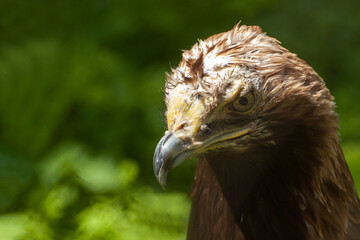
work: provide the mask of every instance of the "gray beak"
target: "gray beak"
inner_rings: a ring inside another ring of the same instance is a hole
[[[166,189],[166,180],[168,171],[174,168],[187,159],[191,157],[194,151],[189,150],[190,143],[182,140],[169,131],[168,130],[164,136],[161,139],[157,145],[154,155],[153,162],[153,166],[155,175],[159,183],[163,189]]]

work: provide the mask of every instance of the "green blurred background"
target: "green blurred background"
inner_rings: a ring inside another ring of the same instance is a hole
[[[240,20],[247,25],[260,25],[268,35],[278,38],[284,46],[308,62],[324,79],[337,101],[343,149],[357,185],[360,190],[360,1],[310,0],[232,0],[226,1],[204,0],[190,1],[90,0],[34,1],[0,0],[0,240],[17,239],[157,239],[184,239],[190,203],[188,195],[196,161],[192,160],[170,173],[167,193],[162,191],[153,175],[152,164],[153,150],[164,131],[163,100],[164,73],[179,62],[182,49],[189,49],[198,39],[231,29]]]

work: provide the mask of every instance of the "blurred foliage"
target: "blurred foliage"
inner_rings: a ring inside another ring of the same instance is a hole
[[[39,182],[31,191],[27,199],[25,212],[11,215],[0,218],[0,231],[4,231],[9,236],[13,235],[21,239],[151,239],[183,239],[190,205],[186,195],[177,193],[161,194],[144,185],[136,183],[139,171],[137,163],[130,159],[119,161],[106,156],[91,157],[81,146],[73,143],[61,147],[46,157],[36,170]],[[13,218],[14,225],[10,229],[6,228]]]
[[[325,80],[337,101],[343,149],[358,188],[360,189],[360,116],[359,100],[360,78],[360,2],[355,0],[286,1],[282,0],[177,1],[109,0],[43,1],[0,0],[0,214],[0,239],[184,239],[190,203],[188,195],[193,176],[195,161],[189,161],[172,172],[169,177],[169,190],[165,195],[156,182],[152,169],[153,151],[164,130],[162,91],[166,72],[180,60],[182,49],[188,49],[197,39],[228,30],[241,20],[248,25],[259,25],[270,35],[277,38],[289,49],[308,62]]]

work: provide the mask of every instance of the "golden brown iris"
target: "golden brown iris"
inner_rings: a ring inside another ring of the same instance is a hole
[[[246,112],[250,110],[254,105],[255,101],[255,97],[253,92],[251,91],[249,92],[243,96],[241,96],[237,98],[232,102],[232,109],[240,112]]]

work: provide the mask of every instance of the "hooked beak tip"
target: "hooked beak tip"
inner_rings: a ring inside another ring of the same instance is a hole
[[[157,145],[154,155],[153,162],[153,166],[155,175],[159,183],[164,190],[166,189],[166,183],[167,175],[168,171],[172,169],[188,158],[193,153],[187,150],[189,143],[180,139],[171,132],[167,131],[165,135],[161,139]]]
[[[153,167],[156,178],[159,183],[164,190],[166,189],[166,182],[167,174],[168,170],[166,166],[168,165],[167,160],[168,157],[167,150],[166,146],[164,146],[169,138],[172,136],[172,132],[167,132],[161,139],[157,145],[155,151],[153,161]]]
[[[157,179],[159,183],[162,188],[162,189],[166,190],[166,181],[167,173],[163,173],[165,174],[156,175],[156,179]]]

